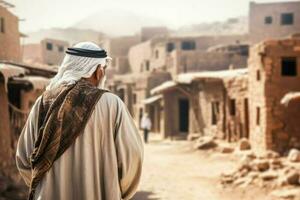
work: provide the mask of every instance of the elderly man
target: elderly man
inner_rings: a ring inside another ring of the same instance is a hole
[[[21,175],[30,188],[29,199],[50,200],[112,200],[129,199],[135,194],[140,179],[143,154],[143,144],[135,124],[123,102],[115,95],[103,89],[107,60],[110,59],[102,49],[95,44],[88,42],[78,44],[67,50],[65,58],[57,74],[51,81],[45,92],[38,98],[33,107],[19,139],[16,157],[17,166]]]

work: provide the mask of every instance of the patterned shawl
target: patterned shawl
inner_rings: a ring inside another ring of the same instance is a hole
[[[79,135],[83,132],[89,118],[93,111],[96,104],[102,95],[102,94],[108,91],[98,89],[85,80],[83,78],[75,84],[67,86],[65,85],[52,90],[45,91],[42,96],[42,100],[40,106],[38,127],[39,127],[37,140],[35,141],[34,150],[31,157],[32,176],[28,200],[34,199],[35,189],[45,174],[52,166],[55,160],[59,158],[74,142]]]

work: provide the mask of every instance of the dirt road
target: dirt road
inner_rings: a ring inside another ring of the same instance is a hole
[[[236,189],[224,189],[219,182],[219,176],[222,172],[232,169],[236,164],[232,155],[230,156],[218,153],[206,151],[193,151],[190,143],[186,141],[167,142],[159,141],[153,141],[149,144],[145,145],[145,159],[144,163],[143,174],[139,191],[133,199],[134,200],[254,200],[267,200],[266,192],[258,188]]]

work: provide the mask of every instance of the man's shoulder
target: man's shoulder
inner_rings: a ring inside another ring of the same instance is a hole
[[[108,92],[103,93],[98,103],[99,104],[106,104],[110,105],[113,104],[117,105],[118,104],[123,103],[121,99],[117,95],[113,93],[108,91]]]

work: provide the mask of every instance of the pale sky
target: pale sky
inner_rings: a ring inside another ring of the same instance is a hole
[[[22,19],[26,19],[26,21],[20,23],[20,27],[21,31],[25,32],[38,30],[43,28],[60,27],[67,27],[96,12],[103,10],[124,10],[143,16],[163,20],[161,21],[167,22],[170,27],[175,28],[185,25],[201,23],[202,22],[223,21],[230,17],[245,16],[248,14],[248,9],[250,0],[6,0],[6,1],[14,4],[17,6],[12,10]],[[288,0],[258,0],[255,2],[267,2],[286,1]]]

